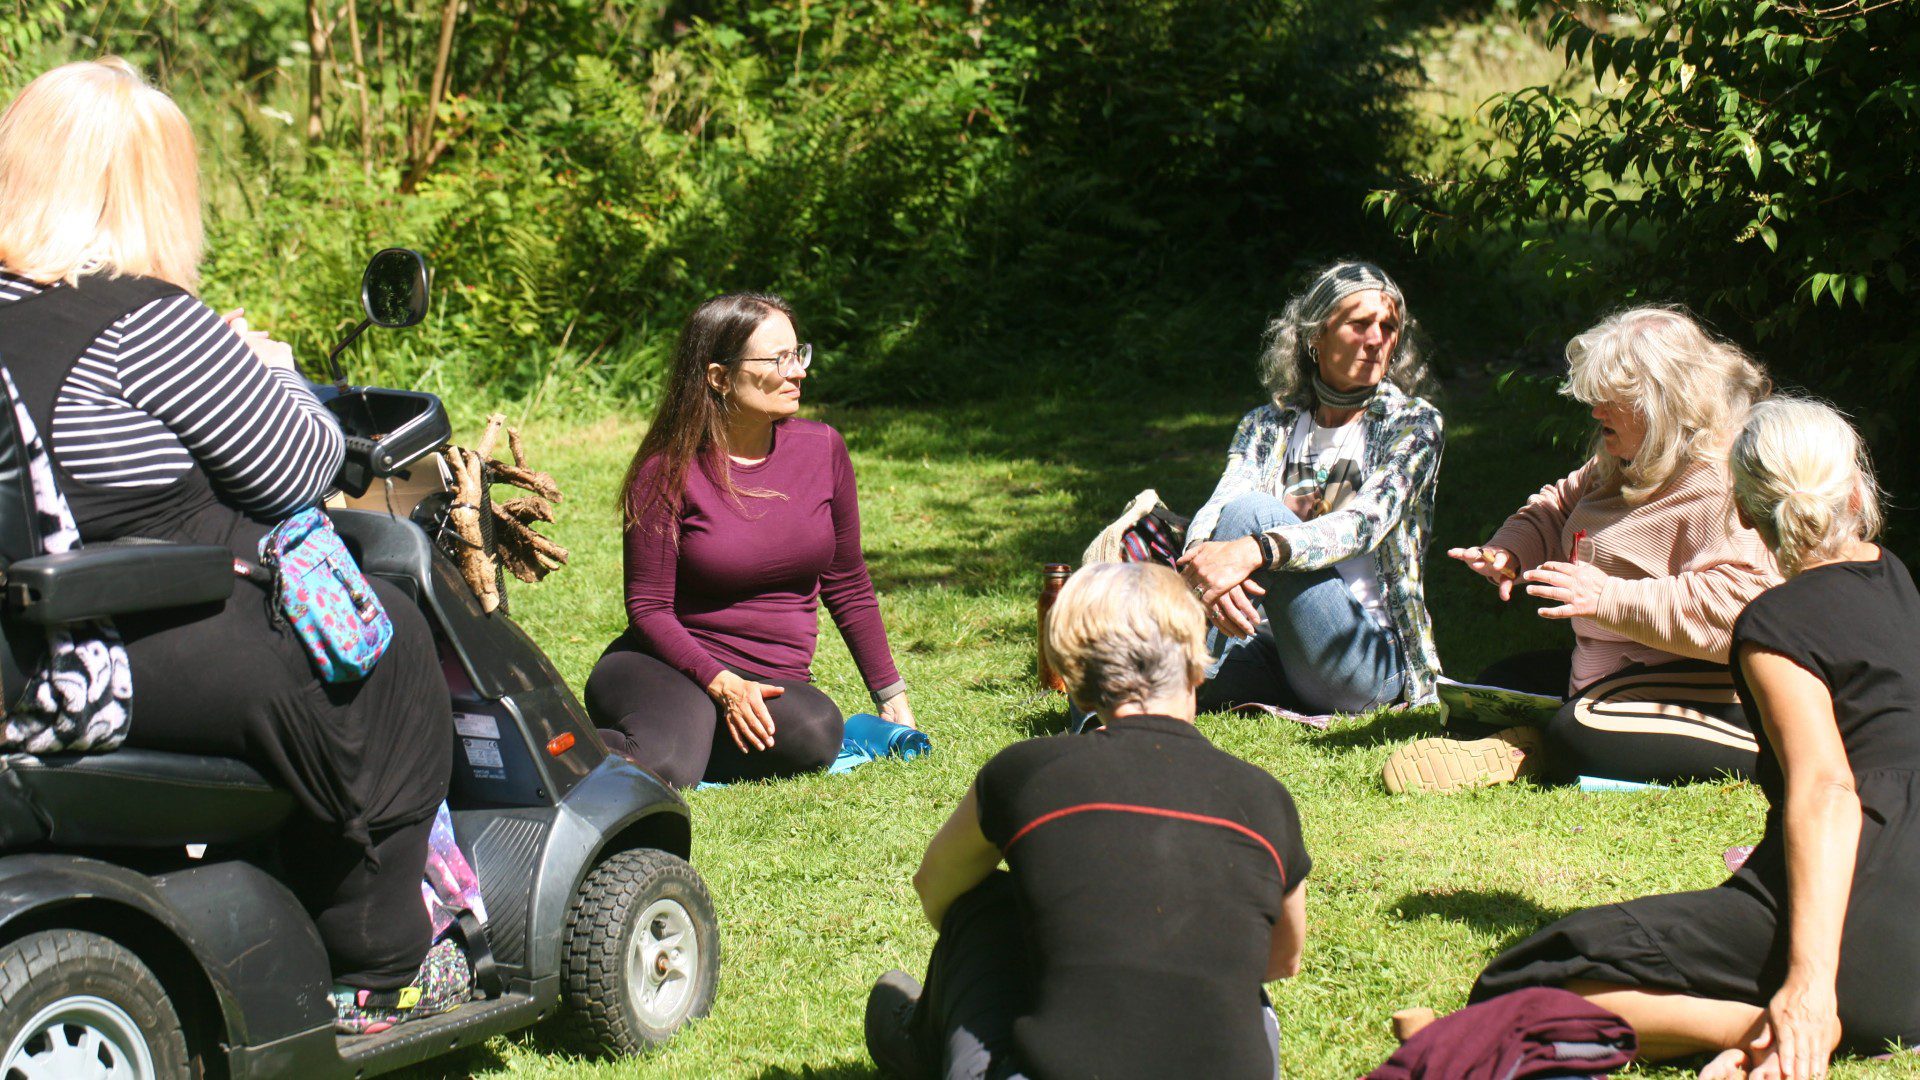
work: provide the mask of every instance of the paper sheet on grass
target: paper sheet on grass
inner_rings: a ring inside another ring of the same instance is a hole
[[[1559,696],[1539,694],[1507,688],[1460,682],[1441,675],[1436,686],[1444,720],[1463,719],[1495,727],[1542,726],[1564,702]]]

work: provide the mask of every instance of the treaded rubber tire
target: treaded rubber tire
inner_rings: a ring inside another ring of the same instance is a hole
[[[563,941],[565,1023],[574,1036],[623,1055],[639,1054],[665,1043],[686,1021],[707,1015],[717,990],[720,962],[720,940],[712,900],[698,873],[685,861],[661,850],[635,849],[616,853],[591,869],[575,898]],[[638,920],[660,900],[678,904],[698,945],[683,1002],[666,1017],[651,1017],[636,999],[635,981],[629,969],[636,934],[652,932]]]
[[[42,1010],[65,999],[92,995],[120,1008],[137,1027],[153,1063],[152,1080],[186,1080],[190,1076],[187,1046],[180,1020],[157,977],[135,954],[107,937],[81,930],[53,930],[31,933],[0,947],[0,1055],[6,1054],[23,1029]]]

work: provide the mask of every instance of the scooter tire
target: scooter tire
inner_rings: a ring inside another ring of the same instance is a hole
[[[564,970],[563,994],[568,1027],[577,1038],[621,1055],[641,1054],[668,1041],[685,1022],[705,1016],[714,1002],[720,967],[720,939],[712,900],[698,873],[685,861],[661,850],[637,849],[615,853],[590,870],[575,899],[563,942]]]
[[[0,946],[0,1075],[37,1074],[42,1067],[56,1071],[65,1065],[100,1066],[102,1076],[113,1074],[115,1065],[127,1066],[126,1073],[143,1080],[187,1080],[192,1075],[182,1023],[157,976],[133,953],[108,937],[82,930],[56,929],[32,933]]]

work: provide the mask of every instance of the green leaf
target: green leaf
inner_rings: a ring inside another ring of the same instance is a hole
[[[1758,144],[1750,132],[1740,128],[1730,126],[1721,133],[1720,140],[1724,142],[1731,141],[1748,165],[1755,179],[1760,177],[1764,157]]]

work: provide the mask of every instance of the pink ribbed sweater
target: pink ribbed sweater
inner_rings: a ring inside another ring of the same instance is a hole
[[[1579,558],[1609,574],[1594,616],[1571,619],[1575,636],[1570,693],[1633,663],[1658,664],[1686,657],[1728,663],[1733,623],[1751,599],[1782,580],[1771,554],[1755,531],[1740,526],[1734,514],[1729,477],[1723,463],[1708,460],[1688,465],[1647,501],[1631,506],[1619,493],[1617,482],[1604,490],[1595,489],[1596,462],[1590,461],[1571,475],[1540,490],[1494,534],[1487,544],[1512,551],[1525,571],[1548,561],[1565,561],[1580,533]]]

